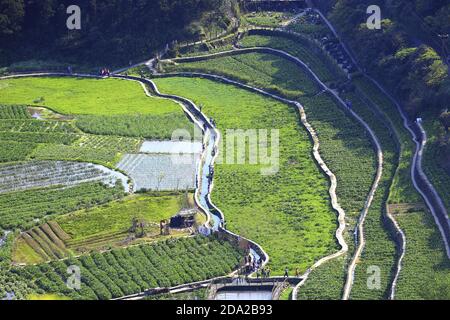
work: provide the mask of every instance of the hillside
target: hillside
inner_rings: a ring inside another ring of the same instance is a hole
[[[229,28],[236,13],[235,0],[146,0],[140,1],[116,0],[44,0],[40,1],[26,0],[0,0],[0,41],[2,45],[0,49],[0,68],[22,61],[39,60],[86,65],[127,65],[130,61],[146,58],[172,41],[198,40],[223,31]],[[66,12],[67,6],[77,4],[81,10],[81,30],[68,30],[65,23],[69,16]]]

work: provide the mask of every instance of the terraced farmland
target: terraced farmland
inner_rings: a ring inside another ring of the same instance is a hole
[[[137,241],[155,241],[160,235],[159,222],[170,218],[182,210],[183,206],[194,207],[192,195],[163,193],[159,194],[149,194],[127,197],[121,200],[93,208],[78,211],[58,217],[44,224],[22,233],[16,240],[12,258],[15,263],[24,263],[29,264],[53,260],[93,251],[129,245]],[[133,230],[133,220],[145,224],[143,228],[138,230]],[[172,236],[179,237],[187,233],[173,231]],[[139,233],[139,238],[135,235]]]
[[[199,154],[185,155],[151,154],[126,154],[123,158],[116,166],[128,175],[133,180],[135,191],[145,190],[160,191],[194,189],[196,186],[196,175],[198,168],[199,158]]]
[[[300,284],[286,288],[280,299],[321,300],[450,299],[450,264],[447,249],[434,215],[436,204],[430,202],[430,192],[419,185],[424,181],[416,145],[420,145],[419,126],[410,121],[402,105],[378,84],[352,57],[320,12],[310,9],[290,20],[295,15],[276,12],[244,13],[239,25],[234,19],[228,34],[208,42],[202,26],[196,32],[201,41],[191,44],[174,41],[166,48],[168,59],[158,57],[134,66],[118,75],[102,78],[88,75],[5,78],[0,80],[0,299],[174,299],[207,298],[215,289],[211,279],[230,276],[252,258],[244,274],[258,277],[270,268],[272,276],[295,275]],[[449,133],[428,110],[422,121],[429,136],[424,153],[423,168],[448,209],[450,202],[445,147]],[[205,280],[212,285],[193,294],[172,293],[173,286],[194,289],[189,283]],[[68,285],[71,267],[81,270],[81,288],[75,290]],[[179,129],[189,134],[193,140],[167,141],[178,137]],[[146,298],[157,287],[169,291]],[[405,110],[416,108],[410,102]]]
[[[271,258],[271,267],[275,274],[281,274],[286,266],[293,271],[296,267],[305,270],[314,261],[336,250],[336,246],[333,234],[336,227],[336,215],[330,208],[327,181],[310,156],[311,144],[304,128],[300,126],[297,112],[291,107],[232,86],[201,79],[181,78],[166,78],[155,80],[161,91],[190,98],[199,105],[203,105],[203,111],[206,115],[215,119],[218,128],[224,133],[230,128],[250,129],[255,128],[280,129],[280,170],[273,176],[262,176],[259,169],[264,165],[250,165],[222,164],[216,165],[214,191],[211,199],[224,213],[229,229],[256,241],[263,246]]]
[[[211,278],[226,275],[238,267],[243,257],[243,252],[236,249],[228,242],[200,237],[195,237],[156,243],[158,244],[137,246],[124,249],[117,249],[103,253],[95,253],[91,255],[27,267],[15,270],[19,275],[35,285],[40,290],[69,297],[73,299],[110,299],[138,293],[151,288],[172,286]],[[66,271],[68,266],[78,266],[83,274],[81,288],[78,292],[70,289],[66,286],[67,276]]]
[[[103,167],[85,163],[66,162],[56,161],[54,162],[30,162],[11,165],[4,165],[0,166],[0,194],[3,193],[38,188],[42,188],[55,186],[66,187],[73,186],[78,184],[98,181],[103,183],[112,187],[118,183],[123,185],[125,191],[128,191],[128,179],[122,174]]]
[[[99,182],[92,182],[77,185],[69,188],[51,187],[0,194],[0,227],[6,230],[16,228],[26,229],[34,225],[40,220],[55,215],[69,213],[69,212],[105,203],[123,196],[124,190],[121,184],[116,184],[112,189]]]

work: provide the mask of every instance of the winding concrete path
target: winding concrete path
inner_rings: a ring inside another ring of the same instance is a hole
[[[160,93],[155,83],[149,79],[135,77],[133,76],[125,76],[113,74],[109,77],[119,79],[138,82],[142,87],[145,93],[149,97],[157,97],[171,100],[180,105],[189,117],[204,133],[205,143],[215,143],[211,148],[205,148],[202,157],[203,161],[207,156],[207,152],[215,148],[218,150],[219,144],[220,132],[214,127],[210,121],[191,100],[179,96]],[[194,199],[197,205],[203,212],[207,218],[204,226],[215,231],[223,232],[238,240],[244,239],[249,243],[253,258],[260,258],[263,262],[261,267],[264,267],[269,261],[269,256],[260,245],[253,241],[245,238],[225,229],[224,224],[224,216],[220,209],[215,206],[211,200],[211,194],[213,187],[213,183],[207,183],[206,194],[202,194],[201,186],[205,179],[202,180],[202,163],[200,163],[197,178],[197,186]],[[0,77],[0,80],[5,79],[32,77],[75,77],[100,79],[107,78],[88,74],[78,74],[56,73],[49,72],[47,73],[36,73],[18,74],[2,77]],[[186,284],[172,288],[173,290],[198,284],[207,283],[216,280],[230,278],[238,274],[239,270],[236,270],[226,276],[214,278],[194,283]],[[216,210],[220,215],[220,224],[217,229],[211,226],[214,215],[211,210]],[[125,297],[117,298],[120,299],[139,299],[145,296],[146,292],[142,292]],[[218,151],[212,159],[211,164],[217,159]],[[147,86],[151,87],[155,95],[151,94]],[[210,140],[207,138],[212,136],[217,138]],[[206,196],[206,201],[202,201],[202,196]],[[279,277],[272,277],[269,279],[276,279]]]
[[[314,9],[321,17],[333,34],[339,41],[343,48],[354,64],[362,73],[364,77],[373,83],[379,90],[383,92],[396,107],[403,121],[403,125],[409,132],[416,145],[416,149],[413,158],[413,163],[411,169],[411,178],[414,186],[424,200],[427,206],[430,210],[441,234],[446,251],[446,255],[450,260],[450,246],[449,241],[450,233],[449,216],[441,198],[423,170],[422,161],[422,157],[427,140],[426,132],[420,123],[411,123],[405,113],[399,102],[376,80],[362,69],[359,65],[353,53],[342,40],[332,24],[320,10]],[[405,235],[400,226],[393,216],[388,213],[388,217],[394,224],[402,239],[402,245],[399,259],[398,260],[396,273],[391,287],[390,298],[392,301],[395,297],[395,293],[399,277],[402,267],[402,262],[405,256],[407,240]],[[392,128],[396,132],[395,127],[391,121]]]
[[[240,83],[222,76],[200,73],[181,72],[183,73],[172,73],[163,76],[178,76],[199,77],[234,85],[269,97],[295,107],[299,110],[301,121],[304,126],[307,130],[314,144],[313,149],[313,153],[315,160],[325,174],[329,177],[331,186],[330,187],[329,192],[333,209],[338,213],[338,219],[339,225],[336,232],[336,237],[341,248],[338,252],[322,258],[309,268],[306,273],[301,276],[302,280],[294,289],[293,296],[295,299],[299,287],[304,283],[312,271],[324,263],[330,260],[345,254],[348,250],[348,246],[343,235],[345,228],[345,212],[338,203],[338,199],[336,194],[337,180],[335,176],[327,166],[321,157],[319,151],[320,146],[318,138],[315,131],[307,121],[306,114],[303,107],[299,102],[286,99],[270,93],[255,87]]]
[[[323,90],[330,93],[348,113],[350,113],[366,130],[369,134],[373,143],[377,156],[377,172],[373,183],[360,216],[358,224],[358,237],[359,243],[351,262],[348,267],[346,283],[344,287],[343,299],[348,300],[354,280],[354,274],[357,262],[365,246],[364,227],[364,223],[383,173],[383,154],[381,146],[374,132],[370,127],[360,116],[350,109],[340,96],[326,85],[320,79],[312,70],[308,65],[298,58],[288,53],[281,50],[264,47],[255,47],[253,48],[237,49],[220,53],[185,58],[171,59],[173,61],[183,62],[204,60],[209,58],[218,57],[226,55],[235,55],[241,53],[258,52],[271,53],[285,58],[295,63],[308,72],[311,77],[316,81]],[[295,299],[299,287],[304,284],[311,271],[330,259],[322,259],[307,271],[303,281],[294,289],[293,296]],[[265,92],[259,89],[246,85],[238,84],[242,87],[246,87],[258,92],[274,97],[279,100],[284,101],[290,104],[297,103]],[[189,73],[183,72],[178,75],[196,75],[206,77],[212,75],[197,73]],[[225,79],[230,82],[237,83],[236,81],[230,80],[223,77],[218,78]],[[343,253],[336,255],[341,256]],[[332,258],[337,258],[334,255]]]

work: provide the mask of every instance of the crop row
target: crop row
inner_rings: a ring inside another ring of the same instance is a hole
[[[91,164],[55,161],[56,162],[28,162],[20,165],[4,166],[0,166],[0,193],[2,193],[27,189],[52,186],[69,186],[86,182],[100,181],[114,185],[117,180],[116,176],[109,172],[104,171]]]
[[[194,134],[194,124],[190,122],[186,116],[180,112],[157,115],[143,115],[139,114],[135,115],[105,116],[83,115],[76,118],[75,125],[85,132],[93,134],[104,135],[117,135],[121,136],[160,140],[170,140],[175,130],[186,130],[193,138]]]
[[[62,214],[104,203],[123,196],[123,187],[119,183],[113,188],[107,187],[101,183],[97,182],[85,183],[72,187],[63,189],[53,188],[48,188],[9,193],[0,195],[0,227],[4,229],[10,229],[17,228],[26,229],[36,224],[36,219],[41,219],[51,215]]]
[[[221,74],[226,76],[251,85],[264,88],[268,91],[279,94],[291,99],[296,99],[304,95],[312,95],[317,93],[317,86],[309,79],[308,75],[302,72],[297,72],[297,67],[293,62],[287,61],[274,55],[259,53],[248,53],[238,55],[219,57],[201,61],[180,63],[173,65],[168,64],[164,67],[166,71],[179,71],[202,72],[217,74]]]
[[[23,132],[46,133],[77,133],[76,129],[68,122],[55,121],[37,120],[23,120],[9,119],[7,120],[0,120],[0,131]]]
[[[0,140],[5,141],[25,142],[32,143],[38,143],[36,144],[42,143],[61,144],[68,145],[76,141],[80,136],[72,134],[50,133],[41,133],[19,132],[0,132]]]
[[[40,144],[37,148],[33,150],[29,157],[35,160],[56,160],[77,161],[81,161],[95,163],[99,163],[111,166],[119,160],[120,156],[114,150],[91,148],[76,146],[69,146],[57,144]]]
[[[141,144],[142,140],[135,138],[123,137],[117,136],[101,135],[97,135],[88,134],[80,136],[82,137],[72,145],[79,147],[84,147],[88,149],[96,149],[105,150],[103,149],[113,150],[118,153],[133,153],[138,151]]]
[[[0,119],[29,119],[32,117],[31,116],[26,106],[6,105],[0,105]]]
[[[240,128],[245,129],[257,128],[278,129],[280,133],[278,167],[273,174],[265,175],[260,171],[264,166],[247,163],[238,165],[230,163],[216,164],[215,169],[215,184],[212,196],[214,203],[223,211],[228,229],[258,242],[266,251],[271,258],[270,263],[274,274],[281,274],[286,266],[291,270],[306,270],[315,260],[337,250],[334,235],[336,227],[336,217],[329,204],[328,182],[312,158],[311,153],[312,146],[307,133],[300,123],[298,111],[289,106],[236,87],[208,80],[195,78],[163,78],[155,80],[161,91],[189,98],[199,104],[204,104],[203,111],[206,115],[215,119],[218,128],[223,134],[228,129]],[[224,146],[229,138],[224,134]]]
[[[211,278],[228,274],[239,266],[244,254],[227,242],[201,237],[174,240],[124,249],[116,249],[109,252],[95,254],[35,266],[31,266],[15,270],[21,277],[32,282],[43,292],[65,295],[77,299],[109,299],[137,293],[156,287],[168,287]],[[70,289],[66,284],[69,275],[67,271],[68,266],[76,266],[80,268],[81,274],[81,290]]]
[[[316,131],[320,142],[320,153],[326,164],[336,176],[338,181],[337,190],[338,201],[346,213],[347,230],[345,235],[349,250],[349,254],[335,261],[331,261],[313,271],[303,287],[299,291],[299,299],[333,299],[337,300],[341,298],[346,275],[345,268],[354,248],[354,240],[353,236],[357,221],[364,206],[366,199],[374,178],[376,161],[372,145],[363,127],[341,109],[329,96],[322,95],[314,98],[303,98],[301,101],[304,106],[309,122]]]
[[[282,50],[304,61],[318,76],[321,80],[326,82],[339,81],[340,78],[336,76],[337,72],[337,68],[332,68],[330,64],[324,63],[327,59],[321,51],[320,47],[312,47],[308,40],[302,41],[300,39],[291,39],[277,36],[257,35],[253,35],[245,36],[241,41],[241,45],[244,47],[270,47],[270,48]],[[300,42],[303,45],[299,45]]]
[[[1,149],[0,158],[0,162],[4,162],[19,161],[24,160],[30,155],[37,145],[32,143],[24,142],[5,141],[1,140],[0,143],[0,151]]]

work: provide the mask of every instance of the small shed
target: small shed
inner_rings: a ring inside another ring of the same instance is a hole
[[[181,211],[176,215],[170,219],[170,228],[177,229],[183,229],[193,227],[195,223],[195,216],[198,210],[194,209],[185,209]]]

